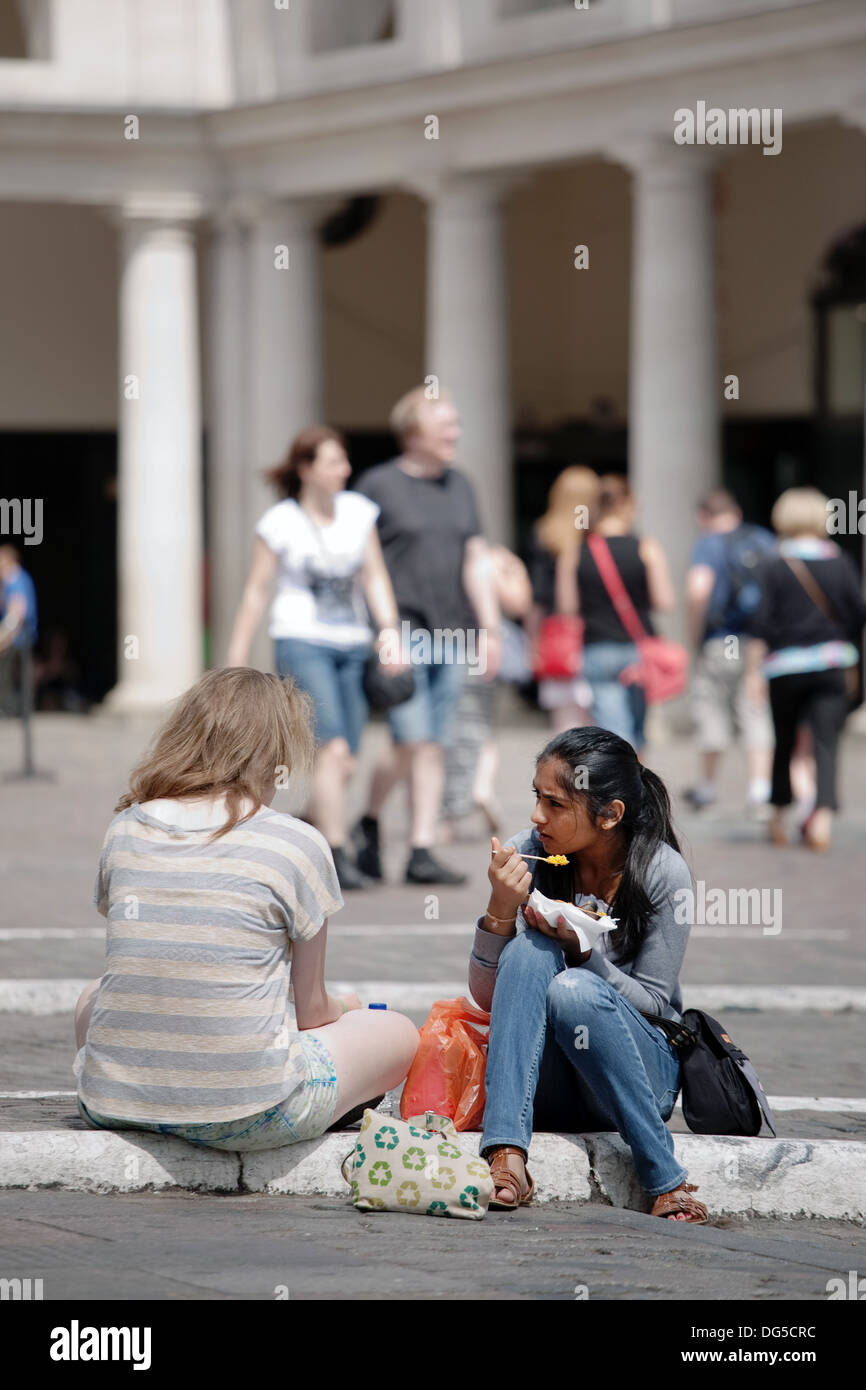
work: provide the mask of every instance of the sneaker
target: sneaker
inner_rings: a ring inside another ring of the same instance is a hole
[[[468,875],[451,870],[435,858],[426,847],[416,847],[411,850],[411,855],[406,869],[405,882],[410,883],[460,885],[467,882]]]
[[[332,846],[331,850],[340,888],[347,891],[360,889],[366,886],[366,881],[358,867],[352,860],[342,846],[336,847]]]
[[[715,803],[716,799],[715,793],[701,787],[687,789],[683,794],[686,802],[691,806],[693,810],[700,811]]]
[[[352,844],[356,852],[357,869],[370,880],[382,881],[383,877],[379,845],[378,819],[364,815],[357,823],[351,833]]]

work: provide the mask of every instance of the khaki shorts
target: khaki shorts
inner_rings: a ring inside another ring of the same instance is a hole
[[[704,643],[694,668],[691,685],[692,709],[698,749],[705,752],[724,752],[731,744],[737,731],[745,746],[751,749],[767,749],[773,746],[773,727],[768,702],[756,704],[747,698],[745,686],[745,650],[749,637],[740,636],[735,647],[732,637],[713,638]],[[737,654],[730,654],[732,647]]]

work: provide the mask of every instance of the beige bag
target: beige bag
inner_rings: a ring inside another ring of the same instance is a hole
[[[458,1148],[458,1134],[451,1120],[430,1111],[406,1121],[367,1109],[364,1114],[358,1141],[342,1165],[343,1178],[350,1184],[353,1202],[359,1210],[388,1210],[480,1220],[485,1215],[494,1187],[487,1162]]]

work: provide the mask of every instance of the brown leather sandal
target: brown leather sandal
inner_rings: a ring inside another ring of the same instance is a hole
[[[683,1221],[693,1224],[706,1224],[708,1220],[708,1212],[704,1204],[690,1196],[691,1192],[698,1190],[697,1185],[684,1183],[674,1189],[657,1196],[649,1213],[653,1216]]]
[[[525,1166],[526,1160],[522,1149],[512,1146],[498,1146],[490,1154],[488,1161],[494,1185],[494,1192],[489,1203],[489,1208],[508,1210],[515,1209],[519,1206],[529,1204],[533,1197],[535,1186],[534,1182]],[[524,1170],[527,1186],[522,1186],[520,1179],[508,1165],[508,1155],[517,1155],[524,1164]],[[513,1195],[513,1201],[496,1200],[495,1195],[500,1188],[507,1188]]]

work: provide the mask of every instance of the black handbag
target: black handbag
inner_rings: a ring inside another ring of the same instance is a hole
[[[775,1120],[765,1092],[749,1059],[733,1041],[721,1023],[702,1011],[692,1009],[684,1011],[681,1024],[654,1014],[642,1014],[652,1023],[662,1028],[680,1059],[683,1115],[690,1131],[700,1134],[757,1136],[765,1124],[773,1137],[776,1133]]]
[[[394,675],[387,675],[377,653],[373,651],[365,662],[363,674],[363,691],[372,710],[385,711],[406,702],[415,692],[415,678],[411,668]]]

